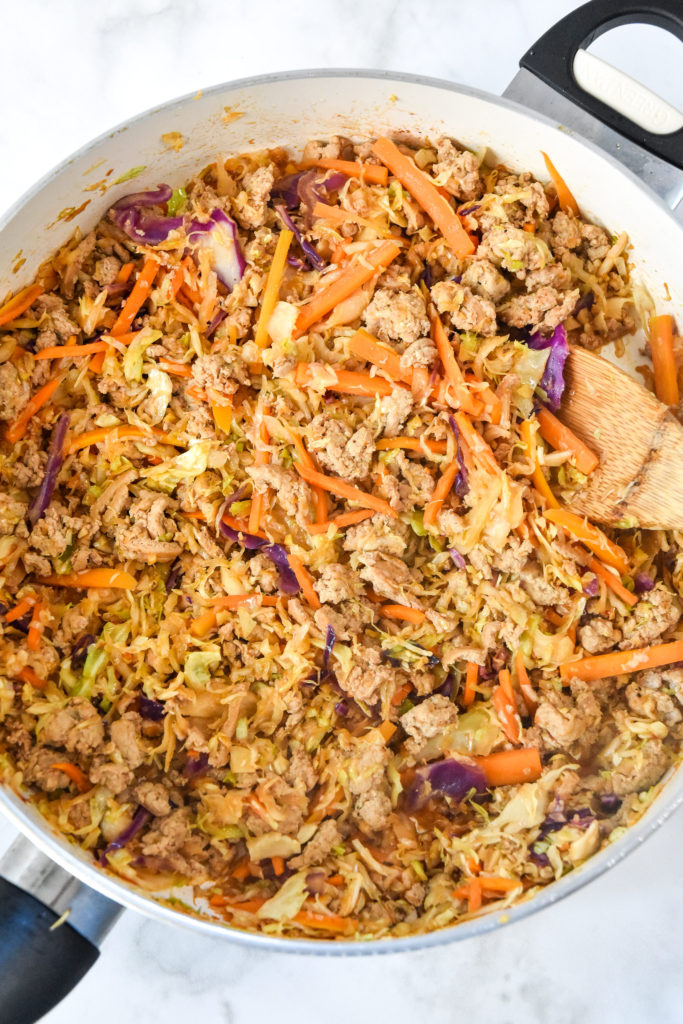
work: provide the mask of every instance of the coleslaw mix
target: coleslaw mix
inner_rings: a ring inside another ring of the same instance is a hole
[[[0,777],[35,805],[53,827],[114,873],[155,894],[240,928],[287,936],[370,939],[427,932],[530,897],[620,835],[647,807],[680,750],[683,694],[683,537],[630,525],[602,530],[567,509],[598,460],[559,420],[569,342],[595,349],[633,333],[642,317],[628,269],[628,238],[587,222],[553,166],[548,186],[443,140],[413,143],[335,139],[307,144],[301,160],[282,148],[218,161],[179,188],[163,185],[119,199],[89,235],[76,235],[0,313]]]

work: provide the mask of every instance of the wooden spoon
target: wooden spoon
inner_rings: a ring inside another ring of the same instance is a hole
[[[559,418],[600,457],[600,466],[589,475],[585,488],[571,499],[571,509],[603,524],[672,529],[683,529],[683,428],[667,407],[629,375],[595,353],[573,346],[565,367],[566,390]]]

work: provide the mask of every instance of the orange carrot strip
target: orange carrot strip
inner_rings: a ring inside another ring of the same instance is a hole
[[[29,611],[32,609],[37,599],[33,594],[22,599],[12,608],[7,611],[4,617],[6,623],[10,623],[19,619]]]
[[[480,909],[482,905],[482,887],[479,878],[474,877],[469,880],[467,887],[468,891],[467,896],[467,908],[469,913],[473,913]]]
[[[206,389],[209,402],[216,427],[229,435],[232,425],[232,419],[233,413],[231,399],[210,387]]]
[[[551,509],[544,512],[545,519],[565,529],[589,548],[601,561],[614,568],[623,575],[629,573],[629,566],[628,559],[623,549],[610,540],[601,530],[582,517],[565,509]]]
[[[507,893],[522,886],[522,881],[503,877],[479,875],[479,880],[485,894]]]
[[[117,283],[126,283],[129,279],[134,269],[134,261],[129,261],[122,265],[116,276],[115,281]]]
[[[284,859],[280,856],[276,856],[271,859],[274,873],[277,876],[281,876],[284,872]]]
[[[141,271],[110,333],[114,336],[128,331],[136,315],[149,296],[153,282],[159,268],[159,264],[154,258],[147,256],[145,260]]]
[[[391,699],[391,705],[395,707],[401,705],[404,700],[413,689],[413,683],[407,682],[398,688]]]
[[[107,344],[106,350],[103,352],[96,353],[90,361],[89,368],[93,373],[100,373],[102,369],[107,352],[113,349],[112,345]],[[115,335],[116,342],[127,346],[141,331],[134,331]],[[110,331],[108,337],[114,337]]]
[[[261,350],[269,346],[269,339],[267,331],[268,323],[278,300],[287,254],[293,238],[293,232],[284,228],[279,235],[268,276],[261,300],[261,307],[254,338],[256,344]]]
[[[295,463],[296,469],[306,482],[330,492],[339,497],[393,518],[396,518],[397,514],[387,501],[362,491],[339,478],[327,476],[317,471],[314,471]]]
[[[679,402],[679,391],[675,359],[673,347],[673,318],[668,314],[653,317],[650,324],[650,342],[656,394],[660,401],[671,406],[677,406]]]
[[[288,556],[291,568],[294,573],[308,604],[315,609],[321,608],[321,603],[313,585],[313,579],[301,560],[296,556],[291,554]]]
[[[458,217],[427,175],[419,169],[411,158],[401,153],[393,141],[387,138],[379,138],[373,146],[373,152],[385,164],[432,220],[456,255],[460,258],[470,255],[475,251],[475,246]]]
[[[507,750],[475,758],[483,769],[488,784],[493,786],[502,785],[509,785],[536,781],[542,773],[542,766],[539,752],[537,748],[523,748],[518,750]]]
[[[343,269],[335,281],[315,294],[307,303],[300,308],[293,337],[297,338],[306,332],[345,299],[354,293],[374,276],[377,271],[388,266],[402,250],[402,246],[394,241],[385,241],[372,251]]]
[[[560,666],[560,677],[564,681],[577,678],[589,682],[612,676],[621,675],[672,664],[683,660],[683,640],[679,640],[628,651],[620,651],[588,657],[574,662],[569,662]]]
[[[398,604],[383,605],[380,609],[380,614],[385,617],[414,624],[421,624],[426,618],[425,613],[421,610]]]
[[[58,770],[66,774],[77,787],[82,794],[88,792],[93,788],[92,784],[82,770],[72,763],[66,762],[58,762],[51,765],[51,769]]]
[[[607,568],[596,558],[592,558],[589,563],[589,567],[606,585],[610,589],[622,600],[627,604],[632,607],[636,605],[638,601],[636,595],[623,586],[618,576],[613,572]]]
[[[12,445],[23,438],[30,420],[44,405],[48,403],[62,382],[63,375],[59,375],[48,382],[36,391],[25,407],[15,420],[6,428],[6,439]]]
[[[143,439],[151,443],[157,442],[159,443],[178,444],[178,442],[173,442],[162,432],[153,428],[144,428],[131,424],[122,424],[117,426],[97,428],[71,438],[67,445],[67,453],[72,454],[89,446],[109,441],[120,441],[136,439]]]
[[[397,726],[389,721],[383,721],[377,728],[377,732],[381,735],[385,742],[388,743],[396,732]]]
[[[425,527],[437,526],[437,518],[445,500],[451,491],[460,467],[457,458],[447,466],[439,480],[437,482],[431,497],[425,507],[423,517],[423,523]]]
[[[36,601],[33,607],[32,615],[27,637],[27,646],[30,651],[37,651],[40,647],[42,636],[43,625],[40,617],[42,612],[46,606],[44,602]]]
[[[341,514],[331,519],[318,522],[314,524],[310,523],[305,524],[307,531],[313,535],[325,534],[331,525],[338,529],[361,522],[371,517],[373,514],[372,510],[361,509],[356,511]]]
[[[226,513],[223,515],[222,520],[226,525],[231,527],[237,531],[244,533],[248,532],[248,519],[239,519]],[[261,531],[257,531],[256,536],[266,539],[266,534]]]
[[[357,922],[355,919],[334,914],[321,913],[308,911],[299,911],[292,919],[293,922],[304,927],[338,933],[350,933],[356,931],[357,927]]]
[[[468,707],[474,702],[476,691],[476,686],[478,681],[479,667],[475,662],[468,662],[467,664],[465,685],[463,690],[462,701],[463,706]]]
[[[316,530],[309,530],[310,524],[306,524],[307,528],[309,532],[326,533],[328,522],[328,500],[326,492],[319,487],[313,487],[316,515],[316,524],[320,524],[324,525],[324,529]],[[301,463],[309,469],[316,470],[316,466],[312,458],[306,449],[301,438],[296,432],[291,432],[291,439]]]
[[[188,379],[192,378],[192,372],[191,368],[188,364],[176,361],[164,359],[159,359],[159,367],[168,373],[172,375]]]
[[[445,375],[451,387],[453,395],[458,407],[471,415],[478,415],[482,408],[482,404],[477,402],[467,387],[461,370],[458,364],[450,341],[446,333],[441,320],[436,314],[431,317],[432,336],[444,369]]]
[[[456,411],[454,416],[463,440],[473,457],[476,457],[485,464],[490,471],[496,474],[500,473],[500,468],[490,447],[477,431],[467,416],[461,411]]]
[[[31,685],[36,689],[45,690],[47,686],[47,681],[38,675],[33,669],[28,666],[24,666],[17,674],[18,679]]]
[[[24,289],[11,298],[7,303],[0,308],[0,327],[17,318],[30,307],[37,298],[43,293],[44,289],[42,286],[35,284]]]
[[[527,708],[529,715],[533,717],[538,706],[538,699],[525,666],[523,653],[520,648],[516,653],[514,660],[514,664],[519,688]]]
[[[419,438],[404,436],[399,436],[392,438],[383,438],[376,442],[375,446],[378,451],[398,449],[410,450],[423,453],[425,446],[429,452],[436,454],[446,454],[447,450],[447,442],[428,439],[423,440]]]
[[[112,588],[130,590],[135,589],[137,581],[130,573],[118,567],[85,570],[82,572],[53,575],[41,578],[37,582],[44,585],[80,588]]]
[[[109,347],[106,342],[99,341],[80,345],[75,344],[71,345],[53,346],[48,346],[35,354],[33,359],[40,360],[74,357],[74,358],[88,356],[92,354],[105,352]]]
[[[261,606],[275,607],[280,599],[278,597],[270,595],[265,595],[259,592],[254,592],[238,595],[225,595],[211,600],[210,604],[215,610],[228,609],[233,610],[250,602],[258,600]]]
[[[577,202],[567,185],[546,153],[541,151],[548,172],[555,186],[560,207],[565,212],[569,211],[579,216],[580,212]]]
[[[354,355],[369,362],[385,371],[392,379],[410,384],[412,379],[412,373],[403,371],[401,367],[401,357],[397,352],[382,344],[368,332],[361,328],[356,333],[349,342],[350,351]]]
[[[586,475],[592,472],[599,464],[599,459],[571,430],[562,423],[548,410],[542,408],[536,414],[541,436],[556,450],[572,452],[577,469]]]
[[[528,455],[534,466],[531,476],[534,486],[538,492],[544,498],[547,505],[550,509],[560,509],[560,503],[554,495],[538,461],[536,440],[533,425],[530,420],[525,420],[520,425],[520,436],[526,447]]]
[[[359,162],[328,158],[316,159],[318,160],[304,162],[301,166],[305,169],[313,166],[329,170],[335,170],[352,177],[357,177],[369,184],[377,184],[386,186],[388,182],[388,172],[387,167]]]
[[[510,742],[518,745],[521,741],[521,724],[518,717],[510,680],[510,674],[508,670],[501,670],[499,675],[500,685],[494,689],[492,696],[492,702],[503,730]],[[504,680],[504,673],[508,674]]]
[[[365,397],[389,397],[393,392],[394,385],[382,377],[375,377],[363,372],[351,371],[330,367],[337,379],[324,384],[325,388],[339,393]],[[317,382],[317,375],[311,364],[299,363],[297,367],[295,380],[299,387],[311,386]]]

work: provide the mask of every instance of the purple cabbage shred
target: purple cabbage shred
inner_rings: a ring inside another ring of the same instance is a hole
[[[139,713],[146,720],[158,722],[164,719],[165,713],[165,707],[163,702],[146,697],[143,693],[139,698]]]
[[[117,838],[110,842],[100,855],[99,860],[102,865],[106,867],[109,854],[123,848],[127,844],[141,831],[151,818],[150,812],[140,806],[130,825]]]
[[[43,517],[50,503],[64,459],[66,436],[70,421],[69,414],[65,412],[59,418],[52,434],[44,476],[37,494],[28,510],[27,516],[33,527]]]
[[[73,645],[71,651],[71,667],[74,669],[80,669],[84,665],[89,649],[96,642],[96,638],[92,633],[87,633],[80,636]]]
[[[405,796],[407,810],[412,811],[419,810],[435,795],[445,796],[455,803],[460,803],[472,789],[478,795],[484,795],[487,790],[486,779],[483,769],[474,762],[464,761],[453,758],[446,758],[418,770]]]
[[[324,261],[312,244],[307,241],[288,213],[284,205],[275,205],[275,209],[283,222],[286,228],[293,233],[307,261],[313,270],[322,271],[326,265]]]
[[[565,328],[561,323],[549,337],[545,337],[538,333],[530,335],[526,342],[529,347],[535,350],[550,349],[545,368],[539,384],[539,390],[544,393],[547,405],[556,412],[560,407],[565,386],[564,375],[564,368],[569,352],[569,348]]]
[[[655,583],[652,577],[645,573],[636,573],[634,576],[634,588],[636,593],[639,594],[648,592],[654,589]]]
[[[144,207],[157,206],[167,202],[172,196],[172,187],[161,183],[156,189],[131,194],[120,199],[110,208],[109,215],[113,222],[134,241],[149,244],[158,244],[166,240],[171,231],[179,229],[183,223],[183,217],[169,217],[159,214],[153,214],[146,211]]]

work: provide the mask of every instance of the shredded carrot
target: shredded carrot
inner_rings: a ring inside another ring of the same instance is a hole
[[[373,146],[373,152],[389,169],[429,216],[444,237],[456,256],[460,258],[471,255],[476,247],[458,217],[427,175],[419,169],[411,158],[401,153],[393,141],[385,137],[377,140]]]
[[[362,491],[346,482],[340,478],[327,476],[317,471],[311,470],[296,463],[295,467],[304,480],[310,484],[319,487],[348,501],[357,503],[363,507],[368,508],[395,519],[397,514],[387,501]]]
[[[350,933],[357,930],[358,924],[355,919],[334,914],[321,913],[309,911],[300,911],[291,919],[295,923],[305,928],[323,930],[338,933]]]
[[[115,347],[107,343],[105,351],[96,353],[92,358],[89,365],[89,369],[94,373],[100,373],[102,369],[107,352],[113,350]],[[103,335],[103,338],[107,336],[111,338],[121,345],[128,346],[140,333],[140,331],[134,331],[118,334],[115,337],[111,331],[108,335]]]
[[[393,707],[400,706],[404,700],[411,692],[413,688],[413,684],[411,682],[407,682],[398,688],[391,698],[391,704]]]
[[[172,375],[188,379],[192,378],[192,372],[191,368],[188,364],[176,361],[165,359],[159,359],[159,367],[168,373]]]
[[[414,624],[419,624],[426,620],[426,614],[421,610],[398,604],[383,605],[380,609],[380,614],[385,617]]]
[[[35,284],[24,289],[18,293],[0,308],[0,326],[3,326],[17,318],[30,307],[37,298],[43,293],[44,289],[42,286]]]
[[[386,186],[388,182],[388,171],[386,167],[372,164],[367,164],[360,162],[328,158],[316,159],[318,160],[304,162],[301,166],[305,169],[313,166],[328,170],[335,170],[352,177],[359,177],[366,183]]]
[[[119,441],[137,439],[143,439],[149,442],[171,443],[163,433],[150,427],[146,428],[131,424],[124,424],[110,427],[98,428],[76,436],[70,439],[66,449],[68,454],[72,454],[89,446],[109,441]]]
[[[33,606],[32,615],[27,637],[27,648],[31,651],[35,651],[39,650],[41,644],[43,625],[41,619],[41,615],[46,607],[45,603],[41,601],[36,601]]]
[[[341,514],[329,520],[325,520],[315,523],[306,523],[305,525],[308,532],[314,535],[326,534],[330,526],[339,529],[356,524],[370,518],[373,514],[372,510],[363,509],[355,511]]]
[[[437,524],[437,518],[445,500],[451,491],[460,468],[457,457],[447,466],[439,480],[437,482],[431,497],[425,507],[423,517],[423,523],[425,527],[435,527]]]
[[[482,887],[479,878],[474,877],[469,880],[467,887],[467,908],[469,913],[473,913],[479,910],[482,905]]]
[[[560,675],[563,682],[578,678],[588,682],[619,675],[627,674],[672,664],[683,660],[683,640],[679,640],[628,651],[620,651],[588,657],[577,661],[566,663],[560,666]]]
[[[500,468],[490,447],[477,431],[467,416],[461,411],[456,411],[454,416],[463,440],[473,457],[479,459],[494,475],[500,473]]]
[[[260,527],[266,499],[268,492],[268,487],[264,489],[255,489],[252,495],[251,505],[248,523],[248,532],[254,534]],[[270,413],[270,406],[263,406],[260,411],[258,429],[258,439],[261,445],[266,446],[269,442],[269,435],[263,418]],[[256,449],[254,457],[254,466],[262,466],[268,464],[270,456],[266,447]]]
[[[412,371],[411,388],[415,402],[422,402],[426,397],[429,390],[429,371],[427,367],[423,366],[415,366]],[[439,390],[438,384],[434,391],[438,398]]]
[[[520,425],[520,436],[526,447],[528,455],[534,466],[531,478],[537,491],[545,500],[547,506],[551,509],[560,509],[560,504],[549,485],[538,460],[534,423],[530,420],[524,420]]]
[[[58,375],[39,388],[16,419],[7,427],[6,438],[9,443],[13,444],[23,438],[30,420],[44,405],[48,403],[60,385],[63,379],[63,375]]]
[[[542,766],[538,748],[523,748],[514,750],[506,750],[480,757],[476,759],[483,769],[488,784],[493,786],[502,785],[510,785],[536,781],[542,773]]]
[[[134,261],[129,261],[122,265],[117,274],[115,280],[116,283],[126,283],[129,279],[134,269]]]
[[[501,895],[522,887],[523,883],[521,881],[502,877],[479,875],[477,879],[471,879],[456,888],[452,894],[455,899],[469,899],[472,881],[476,881],[479,885],[480,891],[484,896]]]
[[[401,366],[401,357],[396,351],[381,343],[368,332],[361,327],[350,340],[349,345],[350,352],[358,358],[363,359],[385,371],[393,380],[400,381],[410,384],[412,379],[412,373],[402,371]]]
[[[26,613],[32,609],[37,600],[34,594],[23,598],[13,607],[6,612],[4,617],[6,623],[10,623],[23,617]]]
[[[538,706],[538,700],[534,689],[524,663],[524,655],[520,648],[516,653],[514,660],[515,672],[516,672],[518,685],[530,716],[533,717]]]
[[[517,712],[509,670],[504,669],[499,672],[499,686],[494,689],[492,696],[492,702],[503,730],[510,742],[518,745],[521,741],[521,724]]]
[[[463,706],[468,707],[474,702],[475,698],[479,672],[479,666],[473,662],[468,662],[467,665],[465,683],[462,696],[462,702]]]
[[[326,879],[327,883],[333,886],[339,886],[344,884],[344,876],[340,874],[335,874],[330,876]]]
[[[45,690],[47,686],[47,681],[38,675],[33,669],[28,666],[26,666],[17,673],[17,678],[24,682],[28,683],[36,689]]]
[[[396,732],[397,727],[389,721],[384,721],[377,727],[377,731],[382,737],[387,744]]]
[[[376,249],[344,268],[334,282],[319,291],[300,309],[293,337],[297,338],[306,332],[345,299],[354,293],[371,279],[378,271],[388,266],[402,250],[402,245],[393,241],[387,241],[378,245]]]
[[[49,346],[41,350],[34,355],[34,360],[38,360],[54,359],[72,357],[76,358],[104,352],[110,347],[106,342],[99,341],[85,344],[67,344],[59,346]]]
[[[284,859],[280,856],[276,856],[272,858],[272,863],[274,874],[277,876],[281,876],[284,872],[285,865],[284,864]]]
[[[539,426],[539,432],[544,439],[553,449],[561,451],[571,451],[577,468],[582,473],[589,474],[599,465],[599,458],[574,433],[545,408],[537,410],[536,416]]]
[[[149,296],[153,282],[159,268],[159,264],[154,258],[147,256],[145,260],[141,271],[110,333],[112,337],[128,331],[136,315]]]
[[[222,520],[226,525],[239,532],[245,533],[249,532],[247,519],[239,519],[226,513],[222,516]],[[255,535],[267,540],[266,534],[261,531],[256,531]]]
[[[268,324],[278,299],[288,251],[294,236],[292,231],[283,228],[279,235],[272,262],[261,300],[261,307],[254,338],[256,345],[261,349],[268,347],[269,339],[267,330]]]
[[[445,376],[451,386],[453,397],[457,407],[472,415],[478,415],[484,406],[474,398],[467,386],[462,372],[458,364],[452,347],[439,316],[434,313],[431,318],[432,336],[444,369]]]
[[[88,792],[93,788],[91,783],[82,770],[75,765],[69,762],[56,762],[50,766],[51,769],[60,771],[67,775],[77,787],[82,794]]]
[[[589,563],[589,567],[606,585],[610,589],[623,601],[627,604],[632,607],[636,605],[638,601],[636,595],[627,589],[622,583],[619,577],[612,571],[606,567],[597,558],[592,558]]]
[[[266,901],[265,898],[255,898],[250,900],[246,900],[228,905],[230,910],[234,913],[240,912],[253,914],[260,910]]]
[[[551,509],[544,512],[545,519],[565,529],[590,549],[601,561],[614,568],[623,575],[629,573],[629,566],[628,559],[623,549],[610,540],[599,528],[590,523],[584,518],[565,509]]]
[[[301,561],[297,556],[290,554],[289,561],[291,568],[295,575],[307,602],[312,608],[317,609],[321,608],[321,603],[313,585],[313,578]]]
[[[217,627],[217,615],[220,610],[234,610],[251,602],[255,602],[260,598],[260,606],[276,606],[277,598],[257,593],[238,595],[226,595],[212,601],[212,607],[192,620],[190,627],[190,634],[198,639],[205,636]]]
[[[324,388],[330,390],[343,394],[355,395],[361,397],[387,397],[392,395],[394,386],[384,378],[363,372],[345,370],[330,366],[329,368],[334,374],[336,379],[332,379],[331,373],[329,382],[325,381]],[[317,384],[319,379],[313,364],[299,363],[297,366],[295,379],[298,386],[303,387]]]
[[[448,445],[446,441],[441,441],[404,436],[399,436],[391,438],[383,438],[376,442],[375,446],[378,451],[398,449],[408,450],[423,453],[425,448],[429,451],[435,454],[446,454]]]
[[[572,193],[559,173],[547,154],[541,151],[548,172],[555,186],[560,207],[565,212],[569,211],[578,216],[580,215],[579,207],[577,202]]]
[[[110,588],[130,590],[135,589],[137,582],[134,576],[119,567],[97,568],[75,573],[56,574],[41,578],[37,582],[43,585],[69,587],[82,589],[87,588]]]
[[[309,530],[309,532],[325,533],[327,528],[328,518],[328,500],[326,492],[319,487],[313,487],[315,503],[316,523],[326,526],[324,529],[316,530]],[[314,471],[317,469],[316,465],[305,447],[301,438],[295,431],[291,431],[290,436],[301,464]],[[311,524],[305,524],[308,530]]]
[[[673,317],[667,314],[653,317],[650,324],[650,343],[654,374],[655,389],[657,397],[660,401],[670,406],[678,406],[679,400],[679,390],[673,344]]]
[[[232,425],[232,419],[233,413],[231,400],[227,397],[214,389],[210,387],[206,389],[214,420],[216,427],[229,435]]]

